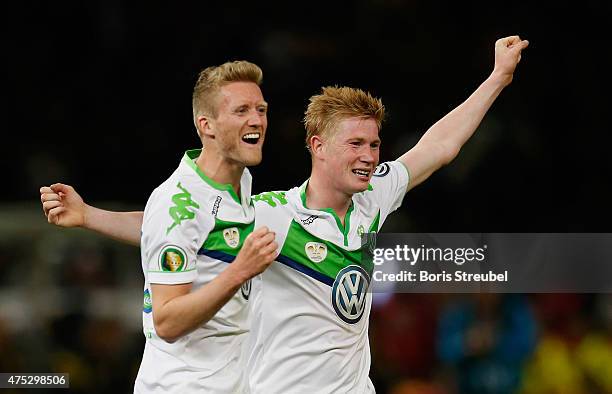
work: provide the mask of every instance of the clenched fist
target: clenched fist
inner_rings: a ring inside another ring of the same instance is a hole
[[[495,64],[493,72],[506,80],[507,85],[512,81],[514,71],[521,59],[521,53],[529,44],[528,40],[523,40],[518,36],[512,36],[498,39],[495,44]]]
[[[273,262],[277,255],[277,251],[278,245],[275,241],[275,233],[271,232],[268,228],[264,226],[254,231],[248,235],[244,242],[242,247],[235,260],[231,265],[243,279],[245,281],[262,272]]]
[[[48,222],[63,227],[76,227],[85,225],[87,207],[80,195],[75,191],[73,187],[59,183],[48,186],[40,187],[41,200],[44,212]]]

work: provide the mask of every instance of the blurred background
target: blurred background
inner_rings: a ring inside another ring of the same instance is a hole
[[[403,206],[390,218],[382,231],[409,232],[610,232],[612,191],[610,151],[610,2],[589,0],[547,3],[451,2],[407,0],[315,1],[296,3],[144,3],[111,0],[82,2],[9,2],[1,7],[2,51],[1,136],[4,192],[0,194],[0,372],[70,372],[71,393],[131,392],[145,342],[141,331],[142,277],[138,250],[79,230],[54,229],[46,223],[39,201],[38,187],[59,181],[74,185],[87,202],[107,209],[142,210],[150,193],[174,171],[184,151],[200,144],[191,119],[191,90],[200,69],[239,58],[255,62],[264,70],[263,92],[271,107],[263,164],[253,169],[255,193],[301,185],[310,171],[301,120],[309,97],[328,84],[360,87],[383,99],[389,114],[382,131],[382,160],[393,160],[414,145],[427,128],[466,98],[492,71],[494,40],[517,33],[531,42],[510,86],[500,96],[476,133],[456,160],[406,196]],[[612,393],[612,298],[600,294],[464,295],[397,294],[377,297],[371,319],[372,377],[379,393],[405,394],[480,393]]]

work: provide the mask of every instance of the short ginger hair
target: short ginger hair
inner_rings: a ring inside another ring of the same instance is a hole
[[[332,135],[339,122],[345,119],[354,117],[365,118],[370,118],[375,120],[380,131],[385,115],[385,108],[380,99],[374,97],[369,93],[359,89],[347,87],[323,87],[321,94],[315,95],[310,98],[310,102],[305,113],[304,122],[306,130],[306,147],[310,152],[310,138],[316,135],[326,138]]]
[[[193,116],[196,123],[199,116],[206,115],[216,117],[218,104],[217,101],[219,90],[222,86],[232,82],[252,82],[261,85],[263,78],[263,74],[261,68],[255,64],[247,61],[231,61],[218,66],[212,66],[205,69],[200,72],[196,83],[193,90],[192,99]]]

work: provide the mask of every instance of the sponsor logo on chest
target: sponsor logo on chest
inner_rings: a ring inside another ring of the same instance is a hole
[[[367,304],[366,297],[370,281],[370,277],[364,269],[357,265],[350,265],[341,270],[337,275],[332,287],[332,305],[338,317],[345,322],[350,324],[354,324],[360,321],[362,317]]]

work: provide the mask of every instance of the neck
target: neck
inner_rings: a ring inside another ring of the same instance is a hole
[[[317,171],[313,168],[310,179],[307,186],[306,193],[306,204],[308,208],[313,209],[331,208],[338,216],[344,225],[344,218],[350,206],[352,195],[335,189],[331,178],[324,175]]]
[[[240,195],[240,182],[245,166],[234,162],[230,162],[218,155],[212,150],[210,151],[203,149],[201,153],[195,162],[198,167],[207,177],[220,184],[230,184],[238,196]]]

